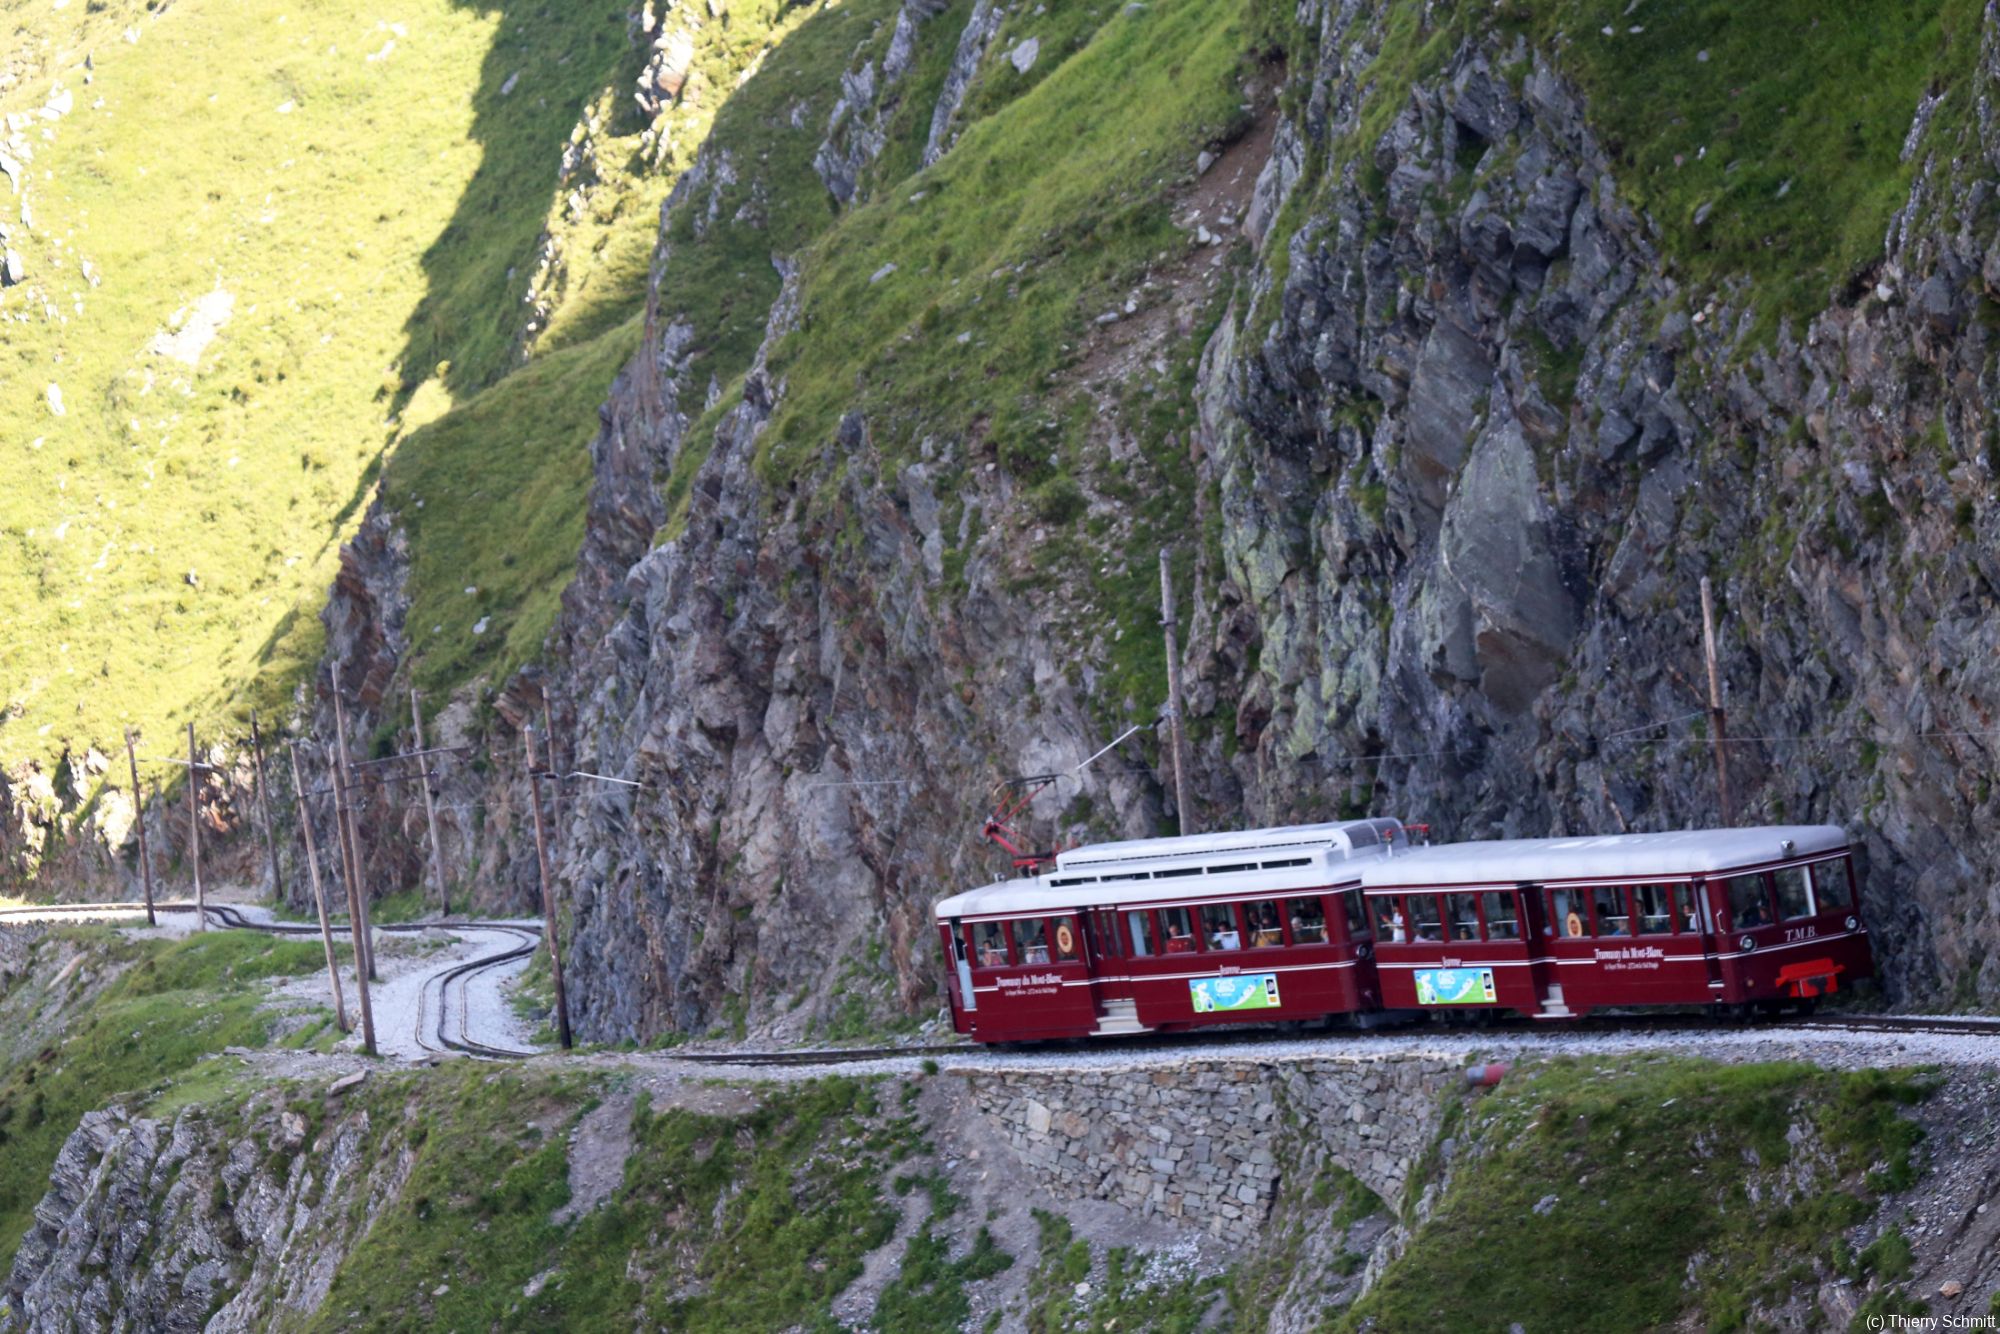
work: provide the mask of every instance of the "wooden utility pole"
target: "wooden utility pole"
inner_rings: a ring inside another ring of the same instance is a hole
[[[139,859],[145,904],[149,926],[157,926],[153,888],[144,821],[144,800],[137,768],[134,736],[131,729],[126,728],[125,737],[131,776]]]
[[[265,771],[257,711],[252,710],[250,717],[253,760],[253,777],[271,871],[274,897],[282,902],[285,893],[269,800],[268,782]]]
[[[448,893],[436,815],[434,790],[427,769],[420,767],[419,778],[422,786],[427,820],[433,874],[439,899],[440,916],[449,916]],[[426,750],[421,711],[418,694],[413,685],[410,692],[414,730],[420,766],[427,766],[430,758],[422,753]]]
[[[189,753],[188,774],[188,804],[190,823],[190,849],[197,915],[198,930],[206,930],[205,897],[201,871],[198,802],[198,786],[201,767],[198,762],[194,724],[190,722],[187,727]]]
[[[310,882],[321,932],[338,1028],[343,1034],[352,1031],[345,1011],[343,993],[338,970],[329,916],[317,864],[316,844],[297,755],[297,742],[289,742],[288,750],[295,791],[298,816],[303,834]]]
[[[536,841],[545,927],[545,940],[549,950],[556,1008],[559,1040],[564,1050],[573,1046],[557,928],[557,922],[539,791],[540,774],[536,768],[534,732],[531,724],[524,728],[525,752]]]
[[[544,730],[548,770],[555,771],[557,767],[556,741],[549,698],[545,684],[541,689]],[[562,817],[562,790],[559,782],[552,791],[550,802],[552,817],[560,829]]]
[[[354,808],[355,790],[347,759],[347,745],[338,664],[332,667],[333,700],[336,719],[336,749],[333,765],[339,828],[342,836],[357,954],[357,969],[367,980],[379,980],[372,949],[372,930],[366,894],[361,883],[362,859],[358,837],[358,811]]]
[[[1162,549],[1159,556],[1162,606],[1161,623],[1164,631],[1169,701],[1170,741],[1174,756],[1175,798],[1180,832],[1183,836],[1196,832],[1194,816],[1188,793],[1188,756],[1183,721],[1184,707],[1169,550]]]
[[[1726,827],[1734,825],[1733,805],[1727,770],[1726,751],[1727,737],[1715,638],[1713,605],[1710,579],[1704,575],[1700,582],[1705,654],[1709,689],[1709,718],[1712,747],[1717,774],[1719,805],[1722,824]]]

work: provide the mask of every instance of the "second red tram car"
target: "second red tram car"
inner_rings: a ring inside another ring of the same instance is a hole
[[[1364,892],[1379,943],[1376,965],[1385,1007],[1415,1009],[1504,1008],[1535,1018],[1568,1018],[1606,1007],[1699,1005],[1738,1010],[1814,1000],[1872,972],[1847,837],[1834,826],[1780,826],[1591,837],[1473,842],[1428,847],[1363,871]]]
[[[1871,963],[1846,836],[1828,825],[1412,846],[1399,821],[1376,819],[1092,846],[1060,853],[1052,870],[949,897],[935,907],[955,1028],[981,1041],[1000,1042],[1186,1030],[1209,1025],[1368,1016],[1385,1011],[1511,1010],[1540,1019],[1564,1019],[1609,1006],[1696,1005],[1738,1010],[1811,1000],[1871,974]]]

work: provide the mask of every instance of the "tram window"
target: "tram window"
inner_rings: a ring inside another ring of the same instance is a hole
[[[1760,873],[1729,878],[1725,883],[1732,924],[1737,929],[1767,925],[1772,920],[1767,877]]]
[[[1271,947],[1284,945],[1284,938],[1280,915],[1276,901],[1256,901],[1245,905],[1246,924],[1250,933],[1250,946],[1255,947]]]
[[[1822,913],[1836,911],[1850,906],[1849,863],[1843,859],[1815,864],[1809,868],[1816,907]]]
[[[1683,929],[1694,933],[1702,930],[1701,896],[1706,892],[1705,886],[1685,885],[1672,888],[1676,917]]]
[[[1788,920],[1813,916],[1813,908],[1805,871],[1799,867],[1780,869],[1773,873],[1779,913],[1782,918]]]
[[[1075,920],[1069,917],[1059,917],[1051,919],[1050,937],[1053,948],[1053,957],[1056,962],[1075,962],[1080,959],[1081,944]]]
[[[1232,904],[1207,904],[1200,909],[1203,936],[1207,947],[1212,950],[1233,950],[1241,948],[1243,939],[1237,917],[1236,906]]]
[[[1179,953],[1192,952],[1197,948],[1193,933],[1192,915],[1188,908],[1170,907],[1162,910],[1165,932],[1164,953]]]
[[[1481,895],[1487,938],[1493,940],[1518,940],[1520,933],[1518,918],[1513,894],[1505,891],[1489,891]]]
[[[1323,944],[1327,939],[1324,909],[1320,900],[1312,898],[1290,899],[1288,903],[1292,944]],[[1356,896],[1348,896],[1351,900]]]
[[[1408,938],[1406,915],[1402,907],[1402,900],[1398,898],[1381,898],[1373,900],[1376,924],[1375,933],[1377,939],[1397,944],[1404,943]]]
[[[1634,889],[1640,932],[1644,934],[1665,934],[1674,931],[1673,904],[1670,887],[1662,885],[1641,885]]]
[[[1470,894],[1453,894],[1444,897],[1448,938],[1454,941],[1473,941],[1479,938],[1474,896]]]
[[[1597,935],[1633,935],[1628,890],[1621,886],[1599,886],[1594,891],[1594,903],[1597,921]]]
[[[994,921],[975,922],[971,927],[974,959],[982,967],[1006,967],[1009,959],[1003,923]]]
[[[1549,930],[1564,937],[1582,937],[1592,933],[1586,892],[1579,890],[1554,889],[1549,891],[1550,899]]]
[[[1151,912],[1142,910],[1127,912],[1133,952],[1135,957],[1147,957],[1158,953],[1155,923]]]
[[[1016,920],[1013,924],[1015,949],[1017,961],[1022,964],[1045,964],[1049,962],[1049,953],[1046,924],[1041,918]]]
[[[1437,895],[1424,894],[1410,896],[1408,902],[1414,941],[1433,942],[1442,940],[1442,929]]]
[[[1362,897],[1359,892],[1351,891],[1338,895],[1342,907],[1349,941],[1364,940],[1371,937]],[[1320,939],[1324,939],[1324,927]]]

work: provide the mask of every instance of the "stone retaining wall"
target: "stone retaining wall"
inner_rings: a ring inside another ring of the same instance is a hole
[[[1233,1220],[1264,1218],[1288,1164],[1310,1172],[1329,1160],[1351,1172],[1399,1211],[1413,1165],[1435,1134],[1445,1089],[1457,1089],[1462,1077],[1455,1063],[1420,1058],[1318,1059],[1277,1064],[1205,1060],[1170,1069],[979,1073],[970,1082],[973,1105],[999,1129],[1035,1182],[1060,1199],[1105,1199],[1140,1212],[1188,1219],[1221,1234]]]

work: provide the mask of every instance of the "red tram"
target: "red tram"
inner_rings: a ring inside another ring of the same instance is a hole
[[[1793,826],[1413,847],[1397,820],[1380,819],[1092,846],[1057,854],[1053,869],[944,899],[934,910],[950,969],[948,990],[956,1029],[988,1043],[1190,1029],[1213,1024],[1363,1017],[1383,1011],[1511,1010],[1540,1019],[1564,1019],[1609,1006],[1700,1005],[1736,1010],[1813,1000],[1872,972],[1847,838],[1836,826]]]
[[[1045,874],[1004,881],[943,900],[934,910],[951,969],[949,991],[956,1028],[985,1042],[1188,1029],[1218,1023],[1281,1020],[1375,1010],[1380,1000],[1370,959],[1373,943],[1360,895],[1361,867],[1410,846],[1402,825],[1391,818],[1125,842],[1065,850]]]
[[[1566,1018],[1609,1006],[1710,1005],[1738,1010],[1815,999],[1872,972],[1847,836],[1834,826],[1786,826],[1591,837],[1474,842],[1425,848],[1363,872],[1364,891],[1379,940],[1377,968],[1385,1006],[1396,1008],[1506,1008],[1535,1018]]]

